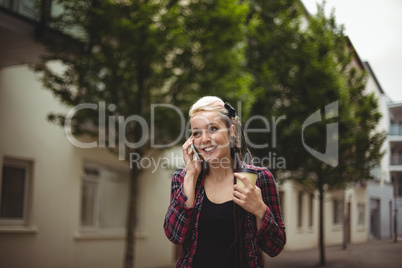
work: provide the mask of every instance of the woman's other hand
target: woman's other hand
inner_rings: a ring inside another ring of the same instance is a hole
[[[233,200],[234,202],[250,213],[256,216],[258,220],[257,223],[263,219],[266,211],[266,206],[262,198],[261,189],[256,186],[252,186],[245,176],[238,173],[234,173],[234,176],[241,180],[244,184],[244,187],[236,184],[234,185]]]

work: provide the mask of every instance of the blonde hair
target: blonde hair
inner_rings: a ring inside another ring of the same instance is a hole
[[[219,97],[213,96],[204,96],[196,101],[192,106],[189,111],[189,115],[191,118],[197,113],[203,111],[210,111],[217,112],[219,115],[224,116],[228,116],[228,112],[225,108],[224,106],[224,102]]]

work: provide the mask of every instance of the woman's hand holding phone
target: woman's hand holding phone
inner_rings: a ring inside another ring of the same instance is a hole
[[[200,157],[197,151],[194,146],[194,144],[190,144],[192,145],[190,146],[193,152],[193,160],[200,160]]]
[[[193,141],[193,136],[191,136],[183,145],[182,147],[183,151],[183,157],[186,169],[186,174],[190,174],[198,176],[200,174],[201,170],[201,160],[194,146]]]
[[[186,170],[186,174],[184,178],[183,187],[184,194],[188,197],[187,201],[185,203],[187,207],[192,207],[194,202],[195,196],[195,188],[197,180],[202,168],[201,164],[201,160],[199,156],[194,147],[193,142],[194,137],[192,136],[182,145],[183,153],[183,157],[185,165]]]

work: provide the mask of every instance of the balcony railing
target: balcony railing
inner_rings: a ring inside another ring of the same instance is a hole
[[[402,124],[391,124],[390,129],[389,135],[398,136],[402,136]]]
[[[395,154],[391,155],[391,165],[402,165],[402,155],[400,154]]]
[[[0,6],[7,9],[12,12],[17,13],[23,16],[33,20],[37,21],[39,20],[39,16],[38,12],[36,8],[38,0],[0,0]]]

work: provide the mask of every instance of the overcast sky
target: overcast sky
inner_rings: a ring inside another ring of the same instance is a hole
[[[395,102],[402,102],[402,4],[402,0],[326,0],[326,10],[328,15],[334,7],[336,20],[338,24],[344,24],[345,28],[345,33],[348,35],[361,59],[369,62],[380,84],[387,95]],[[321,3],[321,0],[302,0],[308,11],[312,14],[316,14],[316,2]]]

